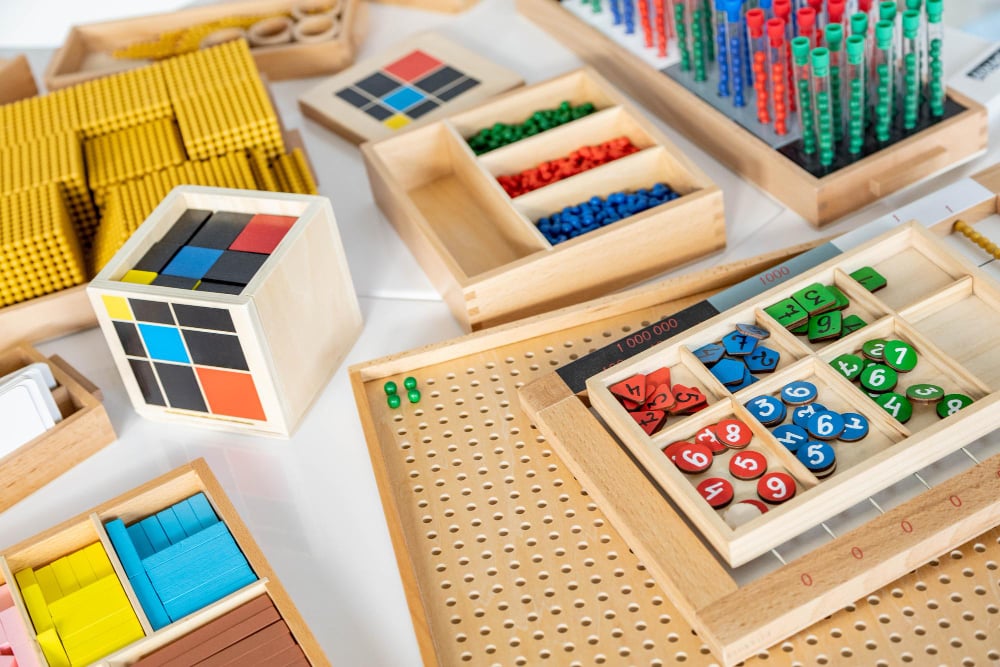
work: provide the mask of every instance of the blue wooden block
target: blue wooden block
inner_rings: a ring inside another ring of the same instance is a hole
[[[727,358],[721,360],[711,367],[710,372],[721,382],[725,385],[733,385],[741,383],[746,373],[746,368],[743,361]]]
[[[728,389],[732,392],[738,391],[758,381],[758,378],[752,375],[749,369],[747,368],[742,379],[738,384],[732,385],[728,385]]]
[[[120,519],[116,519],[104,524],[107,533],[127,575],[138,600],[154,630],[169,624],[170,620],[160,600],[150,582],[142,565],[141,558],[135,547],[128,530]],[[143,531],[139,531],[145,537]]]
[[[203,528],[190,505],[188,499],[176,504],[172,507],[175,516],[178,520],[186,535],[191,536],[198,532]]]
[[[139,523],[151,545],[154,553],[158,552],[170,546],[170,543],[162,527],[154,515],[143,519]]]
[[[728,355],[735,356],[745,356],[754,350],[759,340],[758,338],[736,330],[731,332],[722,338],[722,343]]]
[[[219,522],[217,515],[204,494],[198,493],[187,500],[188,504],[194,512],[202,528],[206,528],[214,524]]]
[[[222,250],[203,248],[192,246],[183,246],[161,272],[167,275],[177,276],[199,280],[209,271],[222,254]]]
[[[115,519],[105,524],[105,529],[127,576],[131,577],[144,571],[141,558],[129,534],[128,530],[120,519]]]
[[[229,595],[254,582],[258,579],[248,567],[240,567],[227,571],[203,587],[193,590],[166,603],[165,607],[169,615],[176,620],[195,612]]]
[[[128,534],[140,558],[144,558],[154,553],[154,550],[142,527],[139,523],[135,523],[127,527]]]
[[[168,539],[170,544],[174,544],[188,537],[186,533],[174,513],[172,508],[168,508],[155,515]]]
[[[216,524],[176,543],[158,551],[143,560],[143,567],[148,571],[155,569],[170,561],[181,557],[187,552],[200,547],[204,544],[213,540],[224,533],[228,533],[228,529],[220,521]]]

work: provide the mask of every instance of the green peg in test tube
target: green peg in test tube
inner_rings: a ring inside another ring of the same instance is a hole
[[[943,0],[927,0],[926,4],[927,18],[927,30],[928,78],[926,94],[929,108],[932,116],[939,117],[944,114],[945,98],[945,87],[943,81],[943,25],[942,21],[943,7]]]
[[[868,29],[868,15],[863,12],[857,12],[850,17],[851,33],[853,35],[858,35],[866,38]]]
[[[879,21],[892,21],[895,19],[897,11],[897,6],[895,0],[885,0],[879,3]]]
[[[795,91],[798,98],[798,108],[800,124],[802,135],[802,149],[804,154],[809,155],[816,153],[817,147],[815,122],[812,108],[810,88],[810,72],[809,57],[811,42],[808,37],[795,37],[791,43]]]
[[[919,11],[921,8],[922,0],[906,0],[906,10],[914,10]]]
[[[919,40],[920,32],[920,14],[918,10],[908,9],[903,14],[902,24],[903,28],[902,51],[903,73],[902,107],[903,125],[904,129],[910,130],[916,128],[919,118],[920,89],[921,85],[920,75],[921,65],[920,59],[921,51]]]
[[[847,102],[847,124],[848,152],[853,155],[861,154],[864,146],[865,114],[866,108],[866,85],[865,80],[866,68],[865,51],[866,53],[865,39],[860,35],[852,35],[846,41],[847,62],[846,83],[849,92]]]
[[[686,2],[682,0],[674,4],[674,9],[675,27],[680,58],[680,67],[681,71],[691,71],[692,67],[687,35],[686,6]]]
[[[873,114],[876,139],[881,142],[890,140],[892,114],[894,95],[894,61],[893,46],[894,26],[892,22],[887,20],[877,22],[875,31],[876,42],[873,54],[874,63],[875,93],[873,103]]]
[[[696,81],[707,81],[707,62],[706,43],[712,43],[711,35],[706,37],[706,24],[705,15],[707,10],[704,3],[699,0],[693,0],[692,7],[689,12],[690,16],[689,29],[691,37],[692,60]]]
[[[825,29],[826,46],[829,50],[829,58],[832,118],[834,141],[838,144],[842,141],[844,134],[844,121],[842,91],[843,57],[843,26],[836,23],[829,23]]]
[[[830,71],[830,51],[824,47],[818,47],[811,51],[811,88],[814,119],[816,130],[820,162],[824,166],[830,166],[833,162],[835,153],[834,148],[834,139]]]

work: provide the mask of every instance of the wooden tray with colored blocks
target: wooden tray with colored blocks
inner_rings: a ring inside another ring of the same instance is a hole
[[[189,664],[220,665],[226,664],[319,665],[330,664],[206,463],[199,459],[46,531],[0,552],[0,644],[9,646],[18,665],[94,664],[103,666]]]
[[[214,4],[165,13],[77,26],[72,27],[63,45],[52,57],[44,75],[45,86],[51,91],[150,64],[154,60],[182,53],[177,47],[196,39],[190,47],[196,49],[201,39],[210,37],[213,32],[235,29],[245,31],[258,21],[277,16],[289,16],[297,6],[321,5],[340,8],[334,13],[335,31],[329,38],[294,41],[257,46],[252,49],[254,59],[261,72],[273,81],[335,73],[352,63],[367,26],[367,6],[359,0],[331,0],[327,2],[304,0],[241,0],[221,6]]]
[[[646,327],[521,389],[524,408],[558,451],[574,461],[573,471],[606,512],[711,651],[727,665],[751,657],[912,570],[997,525],[1000,409],[998,368],[987,329],[956,324],[973,318],[989,326],[1000,306],[991,258],[957,233],[941,239],[961,219],[965,228],[998,231],[997,168],[941,191],[734,288]],[[691,416],[667,415],[662,431],[650,437],[607,388],[635,376],[640,366],[650,371],[671,368],[669,385],[682,394],[697,386],[708,405]],[[833,342],[795,337],[767,313],[782,316],[790,305],[782,300],[797,292],[803,297],[818,284],[836,285],[851,301],[845,313],[866,319],[867,325]],[[717,377],[701,360],[719,343],[724,354],[713,363],[737,359],[741,332],[760,326],[773,336],[755,343],[779,354],[754,379]],[[880,386],[889,364],[866,366],[875,339],[894,342],[890,350],[918,349],[916,366],[895,372],[899,384],[893,393]],[[829,414],[852,421],[845,413],[853,413],[868,425],[868,436],[829,440]],[[851,274],[867,266],[887,278],[885,288],[871,294]],[[815,411],[801,428],[806,438],[797,444],[788,431],[802,423],[794,410],[811,406]],[[576,394],[585,380],[589,399],[607,428]],[[929,231],[913,222],[900,227],[897,218],[918,217],[932,226]],[[861,365],[866,387],[852,386],[855,365]],[[819,391],[811,404],[802,392],[803,380]],[[997,648],[979,644],[981,656],[995,656]],[[958,254],[980,258],[981,270]],[[653,341],[655,327],[670,330]],[[893,597],[906,595],[897,584]],[[892,623],[891,613],[877,622]],[[870,398],[862,391],[883,391]]]
[[[375,199],[441,293],[458,321],[468,329],[477,329],[607,293],[720,249],[726,243],[721,191],[603,78],[587,68],[507,93],[470,110],[395,137],[361,146]]]
[[[668,71],[679,59],[672,44],[666,57],[656,57],[656,47],[641,48],[640,31],[625,36],[622,25],[612,25],[608,11],[590,21],[583,17],[591,11],[587,3],[546,0],[517,0],[518,10],[635,98],[714,157],[803,216],[814,226],[823,226],[889,194],[982,154],[987,146],[987,117],[985,107],[951,90],[947,102],[955,111],[950,117],[853,162],[817,175],[744,126],[746,118],[734,117],[710,102],[716,98],[715,91],[707,92]]]

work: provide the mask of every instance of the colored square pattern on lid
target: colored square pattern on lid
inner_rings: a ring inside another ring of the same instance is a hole
[[[411,81],[440,66],[442,63],[435,58],[418,49],[385,67],[385,71],[405,81]]]

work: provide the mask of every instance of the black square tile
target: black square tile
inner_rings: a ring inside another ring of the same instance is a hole
[[[230,312],[224,309],[180,304],[172,304],[178,324],[182,326],[230,332],[236,331]]]
[[[146,271],[158,273],[167,265],[179,249],[179,245],[166,242],[162,240],[153,244],[143,257],[132,267],[135,270]]]
[[[426,76],[414,83],[417,88],[429,93],[433,93],[449,85],[463,76],[463,73],[449,66],[446,66]]]
[[[238,337],[234,335],[183,329],[183,335],[193,363],[197,365],[225,368],[237,370],[249,370]]]
[[[170,407],[203,412],[208,412],[206,405],[192,367],[162,363],[155,363],[155,369],[167,398]]]
[[[245,285],[203,279],[196,289],[196,291],[217,293],[235,295],[241,294],[245,287]]]
[[[171,245],[184,246],[213,212],[207,210],[189,209],[184,212],[161,239],[159,243],[165,243]]]
[[[150,283],[155,286],[167,287],[191,290],[194,289],[198,282],[197,279],[164,274],[160,274]]]
[[[139,334],[135,324],[131,322],[113,321],[112,323],[126,355],[128,356],[145,358],[147,356]]]
[[[353,106],[360,108],[369,103],[371,99],[355,90],[354,88],[349,87],[341,90],[336,93],[336,96],[340,98]]]
[[[150,301],[129,298],[129,302],[136,320],[143,322],[166,324],[174,324],[175,322],[168,303],[155,301]]]
[[[451,87],[439,93],[435,93],[437,98],[443,101],[447,101],[452,99],[472,88],[479,85],[479,81],[473,78],[467,77]]]
[[[213,214],[201,227],[188,244],[200,247],[226,250],[244,229],[253,216],[250,214],[221,211]]]
[[[226,282],[245,285],[250,282],[264,262],[268,259],[268,255],[254,253],[234,251],[225,251],[203,277],[208,280]]]
[[[355,87],[368,93],[377,99],[381,97],[401,86],[399,82],[381,72],[376,73],[356,83]]]
[[[364,109],[363,111],[374,118],[379,121],[385,120],[394,114],[393,111],[377,103],[376,103],[371,106]]]
[[[162,393],[157,382],[157,378],[149,361],[134,359],[128,359],[129,363],[144,400],[149,405],[162,406],[166,406]]]
[[[427,100],[406,111],[406,114],[413,119],[417,119],[432,111],[440,106],[438,103],[432,100]]]

